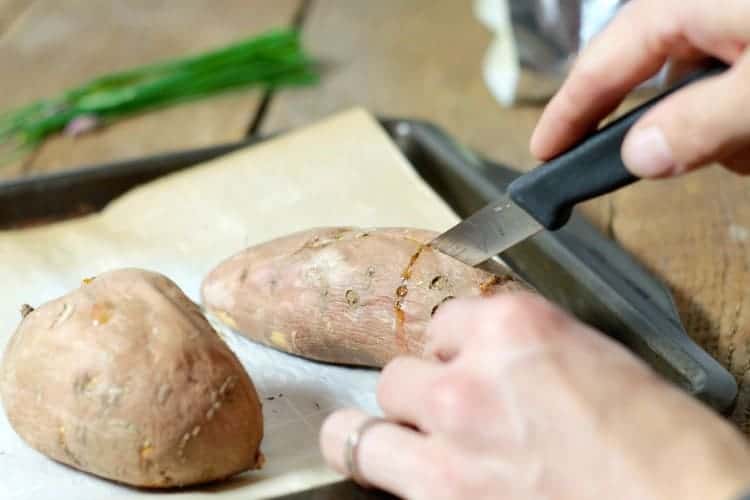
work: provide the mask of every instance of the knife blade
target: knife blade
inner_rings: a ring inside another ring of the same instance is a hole
[[[469,265],[474,266],[478,265],[495,255],[535,234],[543,228],[541,224],[512,200],[507,193],[505,195],[476,212],[471,216],[434,239],[430,246]]]
[[[667,96],[700,79],[719,74],[727,68],[722,62],[715,62],[694,73],[678,84],[653,98],[589,136],[568,151],[523,175],[510,184],[505,194],[430,241],[430,246],[471,266],[475,266],[525,240],[543,229],[557,230],[567,222],[576,204],[614,191],[639,180],[627,170],[620,155],[623,140],[633,124],[651,108]]]

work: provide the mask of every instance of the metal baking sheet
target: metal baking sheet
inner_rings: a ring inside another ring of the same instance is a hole
[[[614,242],[606,238],[582,218],[575,214],[570,223],[559,231],[542,233],[503,254],[501,259],[546,297],[558,303],[583,320],[623,343],[668,379],[721,412],[730,411],[738,390],[734,379],[725,369],[690,339],[684,330],[668,289],[644,269]],[[113,199],[137,185],[266,139],[255,137],[234,143],[87,167],[69,171],[0,183],[0,228],[24,227],[72,217],[99,210]],[[459,215],[466,216],[498,196],[519,173],[480,157],[463,147],[430,123],[401,119],[381,119],[382,125],[418,172]],[[283,498],[294,499],[389,498],[381,492],[363,490],[345,481]]]

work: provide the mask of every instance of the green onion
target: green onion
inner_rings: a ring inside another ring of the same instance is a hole
[[[317,83],[318,76],[312,61],[303,50],[298,32],[281,28],[215,50],[194,56],[165,61],[99,77],[52,98],[39,100],[25,106],[0,114],[0,165],[17,159],[35,148],[48,136],[66,129],[74,134],[104,123],[111,123],[121,117],[156,108],[168,106],[243,87],[258,86],[266,89]]]

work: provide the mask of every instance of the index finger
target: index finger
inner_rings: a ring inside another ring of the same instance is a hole
[[[582,51],[564,84],[548,105],[538,123],[531,140],[531,152],[541,160],[549,160],[568,149],[597,127],[598,123],[617,107],[631,90],[658,72],[671,55],[681,58],[694,58],[698,48],[730,62],[738,56],[735,40],[739,35],[735,26],[727,26],[727,19],[707,2],[665,0],[658,2],[643,0],[634,0],[625,6],[605,30],[596,37],[589,46]],[[706,36],[697,43],[690,39],[690,26],[701,23],[701,31],[707,33],[722,32],[723,41],[711,36]],[[713,12],[702,13],[708,6]]]

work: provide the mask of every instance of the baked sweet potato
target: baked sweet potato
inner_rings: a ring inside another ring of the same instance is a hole
[[[223,478],[259,466],[262,458],[259,448],[263,430],[261,407],[253,384],[240,363],[195,306],[172,281],[161,275],[132,268],[105,273],[82,284],[79,288],[34,310],[29,308],[9,344],[0,369],[0,392],[5,411],[14,430],[31,446],[51,458],[87,472],[127,484],[144,487],[167,487],[199,483]]]
[[[202,286],[202,299],[205,306],[216,318],[251,339],[303,357],[329,362],[380,367],[397,355],[404,353],[420,355],[423,349],[425,328],[430,318],[441,304],[452,298],[495,294],[524,286],[509,274],[495,275],[469,266],[436,251],[427,245],[436,233],[417,229],[389,228],[366,230],[346,227],[314,229],[290,235],[244,250],[218,265],[205,279]]]

